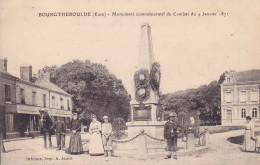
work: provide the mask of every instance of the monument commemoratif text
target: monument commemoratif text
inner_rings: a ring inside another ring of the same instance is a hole
[[[149,24],[146,23],[141,26],[141,38],[140,47],[139,62],[139,66],[134,75],[135,94],[134,98],[131,102],[131,122],[127,122],[128,132],[128,137],[132,137],[139,133],[141,129],[145,130],[149,134],[155,136],[163,136],[163,127],[166,122],[159,122],[157,116],[157,112],[159,109],[159,96],[160,80],[161,76],[159,63],[155,62],[154,58],[151,33],[151,28]]]

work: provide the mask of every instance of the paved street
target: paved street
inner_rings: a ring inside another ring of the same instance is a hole
[[[260,154],[252,153],[245,153],[240,150],[241,145],[233,144],[225,140],[229,137],[233,136],[237,136],[243,134],[243,130],[236,130],[227,132],[224,133],[212,134],[210,138],[211,144],[211,149],[208,153],[204,153],[204,154],[197,157],[181,157],[177,160],[169,159],[171,160],[157,159],[141,160],[132,158],[116,157],[110,157],[106,158],[102,156],[98,157],[92,157],[88,155],[67,155],[64,151],[48,150],[43,150],[43,139],[41,138],[32,139],[16,141],[6,142],[5,145],[7,152],[2,155],[2,164],[5,165],[20,165],[27,164],[31,165],[44,164],[62,164],[60,165],[72,164],[76,165],[81,164],[114,164],[112,165],[118,164],[122,165],[135,164],[176,164],[206,164],[204,165],[213,164],[245,164],[249,165],[254,164],[259,164],[260,160]],[[56,140],[57,139],[53,138],[54,147],[56,147]],[[69,141],[68,135],[66,138],[66,145]],[[31,158],[35,160],[31,160]],[[61,160],[66,159],[68,160]]]

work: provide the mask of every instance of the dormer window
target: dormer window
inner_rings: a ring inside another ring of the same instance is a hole
[[[227,83],[230,83],[230,77],[227,78]]]

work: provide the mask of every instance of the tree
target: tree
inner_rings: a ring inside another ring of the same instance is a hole
[[[98,119],[101,120],[104,115],[108,115],[112,121],[115,117],[121,117],[126,120],[130,112],[130,96],[123,85],[121,80],[114,75],[109,72],[105,66],[100,64],[92,63],[88,60],[85,61],[75,60],[59,67],[55,66],[45,66],[42,70],[50,72],[50,80],[55,84],[66,91],[73,96],[74,111],[78,111],[80,113],[84,112],[87,116],[93,114],[97,115]]]
[[[224,72],[220,77],[218,81],[213,81],[209,84],[207,85],[203,85],[198,88],[194,89],[189,89],[182,91],[178,91],[174,93],[172,93],[166,94],[161,97],[160,101],[164,106],[166,111],[168,110],[172,110],[183,115],[180,116],[188,116],[188,117],[181,117],[186,119],[187,120],[190,115],[196,117],[196,114],[200,113],[199,117],[204,123],[213,124],[219,124],[221,120],[221,92],[220,85],[224,80]]]

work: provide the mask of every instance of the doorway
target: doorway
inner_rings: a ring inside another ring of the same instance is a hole
[[[226,110],[226,122],[228,123],[232,123],[232,110]]]

